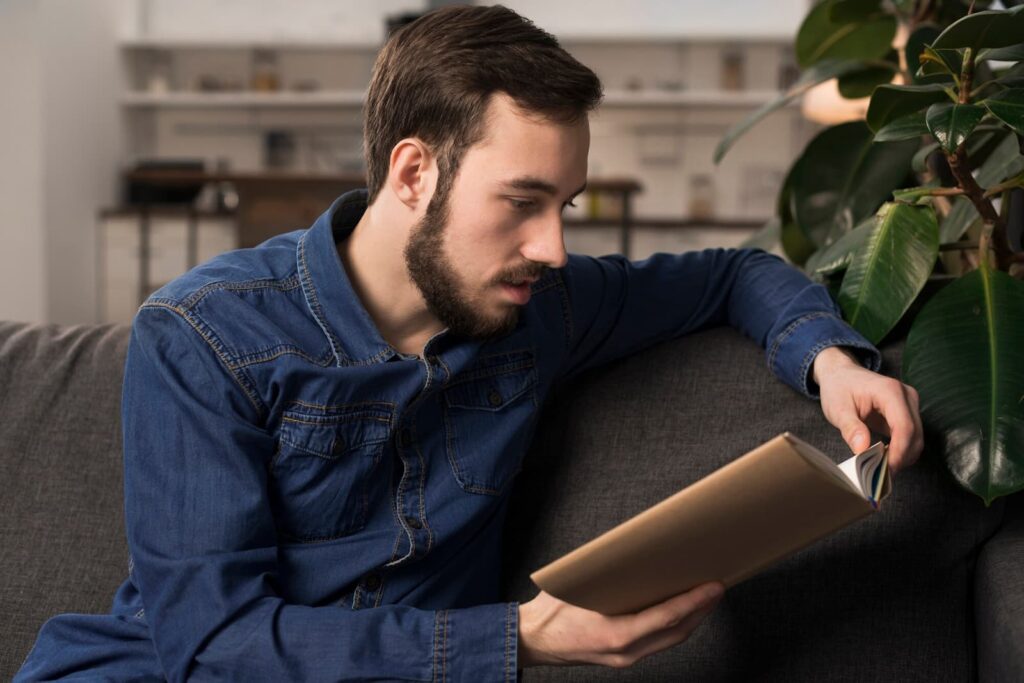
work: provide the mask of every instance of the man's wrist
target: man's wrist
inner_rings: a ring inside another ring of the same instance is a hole
[[[812,380],[819,386],[821,386],[821,379],[829,374],[829,372],[838,367],[851,364],[861,366],[861,364],[855,355],[850,351],[842,347],[836,346],[831,346],[824,349],[817,354],[812,366]]]

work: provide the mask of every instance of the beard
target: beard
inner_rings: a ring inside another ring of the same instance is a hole
[[[444,249],[444,241],[449,215],[449,190],[434,193],[423,217],[413,228],[404,250],[406,266],[414,283],[421,293],[431,313],[454,334],[471,339],[487,340],[505,336],[514,330],[518,322],[521,307],[511,304],[506,311],[489,316],[483,312],[484,305],[463,293],[466,288],[463,281]],[[540,276],[546,268],[540,264],[528,263],[522,267],[508,269],[499,274],[488,286]]]

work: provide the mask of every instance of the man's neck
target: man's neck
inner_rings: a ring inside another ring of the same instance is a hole
[[[388,210],[385,197],[381,198],[367,209],[350,235],[337,245],[339,256],[355,291],[385,341],[400,352],[421,355],[428,340],[443,329],[443,325],[429,312],[421,293],[409,276],[402,248],[407,241],[411,225]]]

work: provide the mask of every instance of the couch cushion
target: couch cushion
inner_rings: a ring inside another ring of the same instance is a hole
[[[842,531],[728,591],[722,603],[687,643],[623,671],[590,668],[530,670],[526,680],[692,680],[696,681],[795,680],[867,681],[880,680],[970,680],[974,675],[974,639],[971,612],[971,572],[979,545],[994,532],[1003,514],[1001,500],[989,508],[957,487],[930,449],[916,466],[896,476],[893,492],[881,512]],[[762,350],[730,329],[715,329],[668,343],[588,374],[553,399],[524,468],[510,510],[506,549],[508,594],[523,601],[535,595],[528,573],[709,473],[780,432],[790,430],[840,461],[850,453],[837,432],[822,416],[819,404],[801,397],[767,373]],[[899,347],[884,349],[887,373],[897,372]]]
[[[8,680],[20,666],[44,620],[60,612],[107,612],[116,588],[127,574],[127,552],[124,537],[119,405],[124,360],[129,328],[121,326],[87,326],[63,328],[2,322],[0,326],[0,512],[0,537],[3,543],[0,576],[0,680]]]

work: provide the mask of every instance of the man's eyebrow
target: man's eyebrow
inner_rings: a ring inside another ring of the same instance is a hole
[[[558,189],[552,184],[542,179],[530,176],[524,176],[507,181],[503,183],[506,188],[530,191],[539,191],[552,196],[557,195]],[[586,182],[570,196],[574,197],[585,191],[587,184]]]

